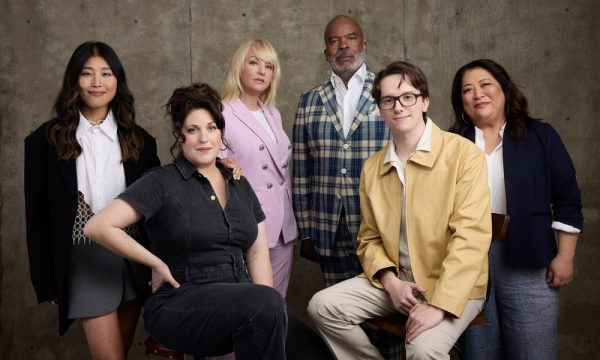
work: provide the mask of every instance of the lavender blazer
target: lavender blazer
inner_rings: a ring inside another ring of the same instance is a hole
[[[259,200],[266,217],[266,221],[269,245],[270,249],[276,246],[280,234],[283,234],[284,243],[289,243],[298,237],[297,227],[292,208],[291,181],[289,166],[292,146],[288,137],[282,127],[281,117],[276,107],[267,107],[260,102],[259,105],[276,137],[276,143],[242,102],[238,99],[229,103],[224,103],[223,115],[226,123],[224,136],[230,149],[220,153],[220,157],[226,157],[233,158],[242,169],[244,175],[249,181]]]

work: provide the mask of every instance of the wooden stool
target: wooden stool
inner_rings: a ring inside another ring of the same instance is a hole
[[[173,350],[166,347],[160,344],[149,335],[145,341],[144,340],[146,359],[149,360],[151,355],[171,359],[184,360],[184,354]]]

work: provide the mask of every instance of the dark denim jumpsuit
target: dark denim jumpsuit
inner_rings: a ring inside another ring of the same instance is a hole
[[[157,341],[176,350],[199,356],[210,356],[235,351],[237,360],[252,359],[285,359],[285,342],[287,327],[287,314],[284,300],[273,288],[250,283],[243,255],[257,238],[257,224],[265,219],[259,203],[248,182],[244,178],[234,182],[230,171],[217,163],[226,180],[228,197],[226,207],[222,209],[210,183],[181,155],[171,164],[149,171],[118,197],[142,213],[145,220],[144,225],[149,238],[151,251],[166,263],[181,287],[176,289],[166,284],[148,299],[144,307],[144,318],[146,329]]]

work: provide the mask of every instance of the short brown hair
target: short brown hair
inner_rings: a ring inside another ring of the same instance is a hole
[[[372,95],[378,105],[381,98],[381,82],[385,77],[393,75],[402,75],[402,81],[408,80],[413,87],[419,91],[423,99],[429,98],[427,78],[422,70],[418,67],[410,63],[402,61],[397,61],[390,64],[384,69],[377,74],[374,80],[372,91]],[[423,117],[425,121],[427,117],[427,113],[423,111]]]

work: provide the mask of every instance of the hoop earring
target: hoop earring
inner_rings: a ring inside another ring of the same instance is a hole
[[[464,123],[469,124],[470,124],[470,121],[466,120],[464,116],[464,110],[461,114],[461,117]]]

